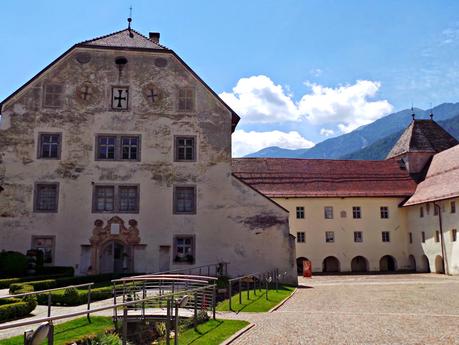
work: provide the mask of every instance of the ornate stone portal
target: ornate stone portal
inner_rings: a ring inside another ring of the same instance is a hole
[[[91,264],[88,269],[88,274],[110,273],[112,272],[119,273],[134,272],[134,251],[136,247],[145,247],[140,242],[139,231],[137,227],[137,220],[131,219],[128,223],[129,227],[126,228],[124,220],[117,216],[115,216],[108,220],[105,226],[103,221],[99,219],[94,222],[93,234],[90,239],[91,257]]]

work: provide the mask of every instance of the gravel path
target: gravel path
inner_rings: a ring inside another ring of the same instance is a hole
[[[448,277],[431,274],[413,274],[411,275],[342,276],[324,276],[300,280],[300,286],[295,295],[276,312],[255,314],[247,313],[234,314],[220,313],[218,317],[247,320],[257,324],[233,344],[255,345],[284,344],[427,344],[459,344],[459,277]]]

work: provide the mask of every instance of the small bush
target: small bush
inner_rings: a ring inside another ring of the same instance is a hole
[[[79,304],[80,300],[80,296],[78,291],[76,288],[70,287],[72,288],[66,288],[64,291],[63,298],[67,303],[65,304],[70,305],[75,305]]]
[[[6,276],[10,276],[14,274],[16,276],[20,276],[24,275],[27,269],[28,260],[26,256],[18,252],[10,251],[4,251],[0,253],[0,275]]]
[[[11,298],[0,300],[0,322],[11,320],[23,317],[29,314],[36,308],[37,304],[37,297],[33,296],[25,296],[21,298]],[[24,293],[33,291],[34,288],[25,286],[24,289],[18,291],[18,293]]]

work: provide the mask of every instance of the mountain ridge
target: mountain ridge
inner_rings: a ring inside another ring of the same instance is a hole
[[[327,139],[308,149],[298,149],[294,150],[275,147],[269,147],[245,156],[246,157],[299,158],[310,158],[337,159],[345,157],[358,157],[362,156],[375,157],[381,157],[382,153],[378,151],[378,146],[371,146],[377,142],[385,143],[380,150],[384,150],[386,146],[393,142],[394,138],[397,139],[401,133],[409,124],[412,120],[412,109],[405,109],[385,116],[367,125],[360,127],[353,131],[336,137]],[[439,124],[445,120],[459,116],[459,103],[443,103],[431,109],[434,116],[434,120],[439,120]],[[414,108],[416,118],[423,119],[429,118],[430,111]],[[447,126],[453,128],[459,127],[459,117],[451,123],[447,122]],[[356,153],[370,147],[361,155]],[[357,158],[348,158],[351,159],[359,159]]]

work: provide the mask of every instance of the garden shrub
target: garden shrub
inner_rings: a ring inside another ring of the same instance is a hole
[[[10,293],[14,294],[24,284],[33,286],[35,291],[63,287],[71,285],[76,285],[88,283],[92,282],[96,283],[101,282],[107,282],[113,279],[120,278],[122,275],[108,274],[101,274],[99,275],[94,275],[71,277],[66,277],[50,279],[35,281],[30,281],[26,283],[15,283],[10,285]]]
[[[51,292],[51,299],[52,305],[69,306],[74,306],[83,304],[87,303],[88,295],[88,289],[83,289],[68,288],[64,289]],[[92,302],[110,298],[113,296],[112,291],[112,287],[103,287],[91,289],[91,300]],[[47,293],[37,295],[38,304],[43,305],[48,305],[48,293]]]
[[[25,296],[21,298],[12,298],[4,299],[0,300],[0,322],[11,320],[23,317],[29,314],[35,309],[37,305],[37,301],[36,297],[32,295],[33,296]],[[24,293],[33,291],[33,288],[29,286],[23,286],[25,287],[17,292],[20,293]]]
[[[58,274],[42,275],[30,276],[18,277],[14,277],[10,278],[0,279],[0,289],[9,288],[11,284],[26,282],[33,281],[37,281],[42,280],[59,278],[68,277],[72,277],[73,275],[74,274],[59,273]]]
[[[64,291],[63,298],[66,302],[67,305],[75,305],[79,304],[80,300],[80,296],[78,291],[76,288],[70,287],[71,288],[66,288]]]
[[[28,259],[24,254],[18,252],[10,251],[2,251],[0,254],[0,275],[5,276],[10,276],[14,274],[16,276],[20,276],[24,275],[27,269]]]
[[[121,345],[122,341],[120,337],[116,334],[105,334],[97,336],[95,339],[93,339],[86,344],[90,345]]]

